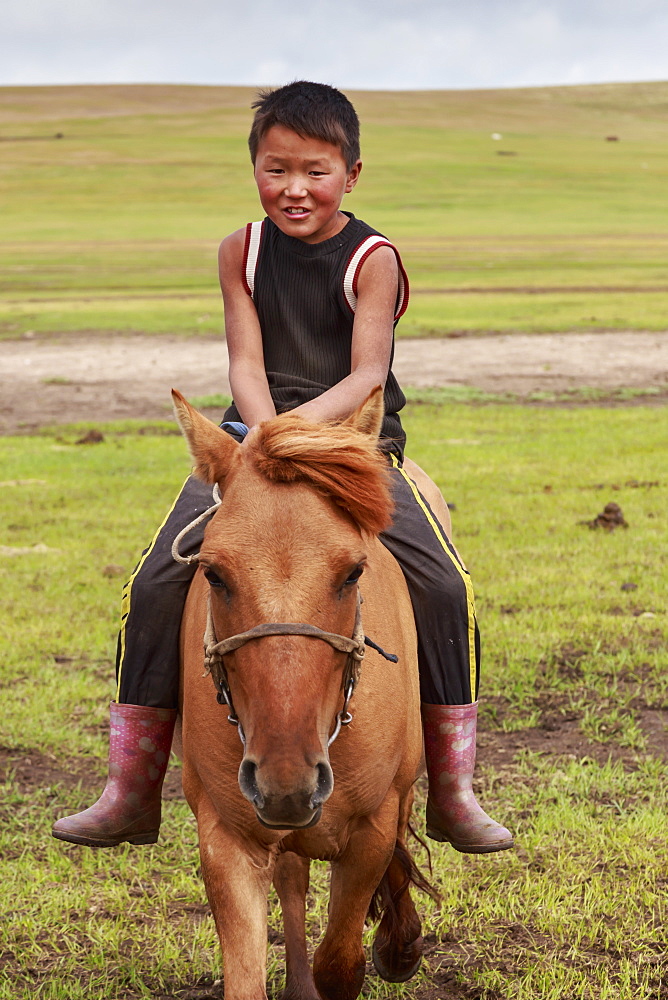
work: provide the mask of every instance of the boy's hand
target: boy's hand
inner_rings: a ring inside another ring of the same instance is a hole
[[[247,445],[248,441],[253,439],[257,435],[259,425],[257,424],[252,427],[248,429],[241,443],[243,445]]]

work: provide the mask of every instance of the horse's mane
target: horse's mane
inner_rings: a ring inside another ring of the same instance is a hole
[[[286,414],[261,424],[247,447],[247,454],[257,469],[269,480],[275,482],[307,482],[332,498],[340,507],[346,510],[362,530],[377,534],[390,524],[393,506],[390,493],[387,461],[371,436],[360,432],[349,424],[314,424],[294,415]]]

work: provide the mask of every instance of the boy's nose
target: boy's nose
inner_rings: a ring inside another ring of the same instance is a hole
[[[306,187],[304,181],[300,178],[294,177],[296,178],[288,178],[286,182],[285,194],[291,197],[297,197],[297,198],[305,196],[307,193]]]

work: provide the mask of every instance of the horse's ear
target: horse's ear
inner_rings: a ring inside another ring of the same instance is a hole
[[[378,385],[371,392],[367,398],[344,422],[352,426],[361,433],[369,435],[376,441],[379,437],[385,412],[383,391],[382,386]]]
[[[190,405],[180,392],[172,388],[172,394],[175,416],[187,441],[194,466],[195,474],[208,484],[218,483],[225,479],[238,452],[240,446],[233,438]]]

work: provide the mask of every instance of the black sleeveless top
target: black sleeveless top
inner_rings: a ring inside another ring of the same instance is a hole
[[[265,369],[272,398],[278,413],[287,411],[315,398],[350,374],[352,333],[357,297],[357,276],[368,255],[379,246],[388,245],[396,252],[400,276],[394,326],[406,308],[408,299],[408,281],[398,252],[382,235],[349,213],[349,221],[338,235],[319,243],[310,244],[286,235],[269,219],[247,225],[243,265],[246,290],[252,297],[258,313],[262,336]],[[384,394],[386,412],[381,431],[381,448],[403,455],[405,436],[398,413],[407,402],[391,370],[394,343]],[[225,414],[225,420],[241,420],[234,402]]]

